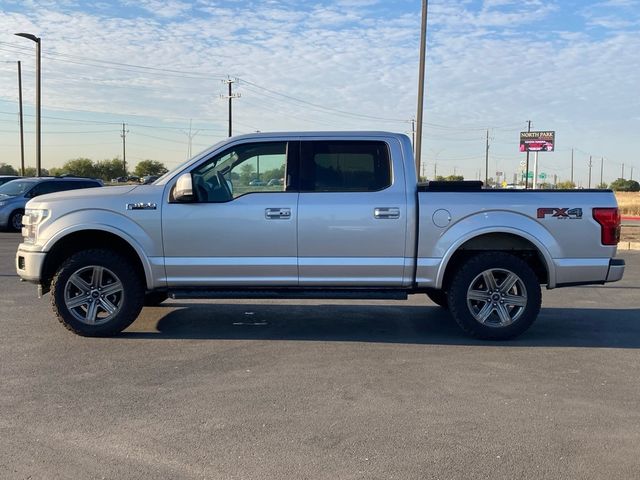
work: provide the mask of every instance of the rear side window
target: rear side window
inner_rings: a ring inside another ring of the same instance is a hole
[[[385,142],[373,141],[302,141],[301,146],[301,162],[300,183],[301,191],[314,192],[362,192],[383,190],[391,185],[391,167],[388,147]]]

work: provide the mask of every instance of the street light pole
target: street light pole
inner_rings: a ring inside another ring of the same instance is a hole
[[[23,116],[23,109],[22,92],[21,69],[21,61],[17,61],[18,73],[18,79],[19,101],[19,111],[20,133],[21,162],[21,176],[25,176],[24,150],[24,139]]]
[[[15,35],[34,41],[36,44],[36,176],[41,177],[41,38],[29,33],[16,33]]]
[[[423,112],[424,94],[425,72],[426,43],[427,31],[427,20],[428,0],[422,0],[421,40],[420,41],[419,82],[418,91],[417,122],[414,147],[415,153],[416,171],[419,175],[421,160],[422,134],[423,126]]]

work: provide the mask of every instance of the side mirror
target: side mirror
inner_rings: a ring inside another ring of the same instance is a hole
[[[186,203],[187,202],[191,202],[195,200],[193,189],[192,178],[190,173],[186,173],[181,175],[175,185],[173,192],[173,197],[174,201]]]

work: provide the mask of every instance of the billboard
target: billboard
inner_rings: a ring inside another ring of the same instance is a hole
[[[555,131],[535,131],[530,132],[520,132],[520,146],[519,148],[520,152],[554,151],[555,141]]]

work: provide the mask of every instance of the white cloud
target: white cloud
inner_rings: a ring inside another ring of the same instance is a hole
[[[187,124],[190,117],[201,127],[218,128],[219,132],[202,131],[195,141],[203,145],[224,136],[227,104],[218,98],[225,88],[220,79],[227,74],[242,77],[236,88],[243,96],[234,103],[236,131],[304,129],[385,129],[408,132],[409,123],[352,117],[285,98],[245,83],[243,79],[315,104],[374,117],[409,120],[415,116],[420,2],[414,1],[410,12],[376,14],[377,2],[353,1],[315,3],[310,9],[297,8],[290,2],[258,2],[247,5],[172,2],[163,13],[125,18],[54,8],[26,9],[0,16],[0,33],[21,30],[38,32],[43,38],[44,104],[47,108],[104,112],[120,115],[150,115],[138,123]],[[527,119],[533,119],[535,128],[557,128],[560,148],[574,146],[615,159],[631,157],[640,108],[638,54],[640,43],[637,30],[614,32],[603,38],[569,28],[555,30],[545,24],[558,14],[556,3],[490,0],[481,9],[463,0],[435,0],[430,7],[425,120],[430,123],[425,129],[425,157],[431,173],[436,154],[441,174],[454,167],[472,177],[482,163],[484,148],[484,127],[494,126],[491,154],[502,170],[516,169],[520,158],[515,145],[517,133]],[[185,150],[185,134],[170,130],[154,133],[167,139],[164,143],[135,135],[154,132],[131,127],[130,141],[133,156],[158,158],[173,163]],[[33,54],[0,45],[0,59],[12,59],[19,54],[24,59],[25,99],[33,99]],[[49,151],[57,163],[83,153],[98,158],[120,154],[116,135],[114,144],[107,149]],[[0,98],[15,100],[15,74],[11,68],[0,68]],[[94,63],[76,56],[174,70],[182,73],[174,74]],[[522,12],[535,6],[540,24],[528,31],[530,20]],[[0,34],[0,41],[31,48],[31,43]],[[551,156],[562,167],[563,149]],[[153,8],[153,0],[145,0],[144,6]],[[13,137],[5,143],[15,145]]]

